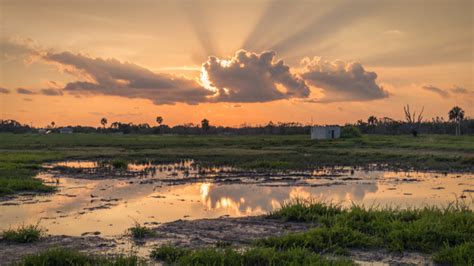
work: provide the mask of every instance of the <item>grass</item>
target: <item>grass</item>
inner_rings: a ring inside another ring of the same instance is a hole
[[[166,245],[162,245],[152,250],[151,257],[156,260],[165,262],[170,265],[227,265],[231,266],[260,265],[273,265],[271,266],[285,265],[356,265],[352,262],[344,259],[328,259],[317,254],[305,248],[295,248],[281,251],[271,248],[252,247],[244,250],[239,250],[228,248],[205,248],[193,250]]]
[[[110,164],[113,168],[118,169],[126,169],[128,166],[128,161],[127,161],[123,159],[115,159],[111,161]]]
[[[137,221],[134,226],[128,229],[128,231],[132,237],[132,238],[137,239],[143,239],[143,238],[156,236],[157,234],[154,230],[145,226],[140,225]]]
[[[458,261],[474,261],[474,254],[469,248],[473,246],[474,234],[474,212],[468,208],[468,204],[461,202],[452,203],[445,207],[427,207],[416,209],[378,208],[367,208],[355,205],[349,208],[344,208],[338,205],[298,199],[283,204],[281,208],[271,213],[269,217],[282,219],[286,221],[311,222],[319,226],[306,232],[285,235],[280,237],[273,237],[255,241],[257,246],[274,248],[280,250],[285,250],[297,247],[308,248],[316,252],[342,254],[347,253],[350,248],[385,248],[390,251],[417,251],[434,255],[436,261],[451,263]]]
[[[27,243],[34,242],[40,240],[43,235],[44,235],[44,231],[40,228],[38,224],[34,225],[25,225],[23,224],[14,229],[11,229],[5,230],[1,233],[2,239],[10,242],[23,243]]]
[[[10,151],[2,151],[0,154],[0,197],[18,192],[36,192],[45,193],[54,191],[55,188],[44,184],[41,180],[34,178],[35,176],[41,168],[40,163],[46,160],[60,159],[61,157],[54,153],[47,151],[43,152],[33,151],[26,152]]]
[[[152,258],[173,265],[353,265],[353,262],[340,258],[349,255],[352,249],[363,249],[378,252],[382,247],[390,252],[398,252],[413,251],[431,254],[434,261],[446,265],[471,265],[474,260],[474,212],[470,210],[465,202],[456,202],[444,207],[427,207],[415,209],[381,208],[367,208],[355,205],[346,208],[339,205],[308,200],[297,199],[283,204],[281,208],[269,214],[268,218],[282,219],[286,221],[314,223],[315,227],[305,232],[286,234],[279,236],[255,240],[253,244],[247,248],[236,249],[226,245],[196,249],[181,248],[168,245],[164,245],[154,248],[151,254]]]
[[[37,254],[25,256],[17,265],[26,266],[46,265],[57,266],[87,266],[94,265],[117,266],[125,266],[146,265],[145,262],[135,255],[126,256],[122,255],[102,256],[85,254],[75,250],[63,248],[54,248]]]
[[[474,265],[474,239],[473,241],[467,242],[453,247],[445,246],[438,252],[434,255],[433,260],[438,263],[444,264],[461,265]]]

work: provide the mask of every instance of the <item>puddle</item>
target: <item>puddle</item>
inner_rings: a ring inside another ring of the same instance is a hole
[[[97,162],[83,161],[81,162],[64,162],[47,165],[48,170],[38,176],[51,184],[58,186],[58,192],[50,195],[39,196],[25,195],[10,200],[0,201],[0,230],[22,223],[39,223],[42,227],[47,228],[49,234],[78,236],[99,234],[103,237],[113,237],[124,233],[135,221],[152,226],[180,219],[192,220],[202,218],[215,218],[223,216],[237,217],[263,214],[278,207],[280,202],[296,197],[313,198],[337,202],[348,205],[354,202],[369,205],[422,206],[428,204],[444,205],[456,199],[465,198],[471,205],[474,194],[474,174],[445,174],[422,172],[400,172],[339,169],[324,169],[312,172],[274,173],[259,173],[240,171],[230,168],[199,168],[189,161],[173,164],[130,164],[127,171],[100,170]],[[58,167],[69,169],[78,169],[82,172],[67,171]]]

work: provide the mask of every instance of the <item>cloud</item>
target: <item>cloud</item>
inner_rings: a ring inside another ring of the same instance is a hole
[[[207,97],[213,96],[214,92],[205,89],[194,80],[184,78],[166,74],[157,74],[145,68],[132,63],[122,62],[115,59],[111,59],[93,58],[89,56],[67,52],[61,53],[46,53],[43,57],[44,60],[56,63],[66,68],[67,72],[74,75],[83,80],[68,83],[63,89],[69,92],[79,94],[99,94],[119,96],[131,98],[142,98],[151,100],[156,104],[173,104],[177,102],[184,102],[190,104],[195,104],[208,101]]]
[[[447,91],[437,87],[430,85],[424,85],[426,86],[422,86],[422,89],[435,93],[444,98],[449,97],[450,97],[450,93]]]
[[[446,98],[451,96],[451,94],[462,94],[468,96],[472,96],[474,95],[474,91],[469,90],[465,88],[457,86],[455,86],[449,89],[447,88],[443,89],[432,85],[424,85],[426,86],[422,86],[422,89],[438,94],[441,98]]]
[[[305,70],[301,75],[305,81],[314,86],[322,89],[325,96],[321,99],[311,99],[310,102],[325,102],[348,101],[367,101],[385,98],[389,96],[389,93],[376,83],[377,73],[366,71],[360,63],[347,63],[338,60],[333,62],[324,61],[320,58],[316,57],[312,59],[306,58],[302,60]]]
[[[208,79],[210,87],[217,91],[218,95],[212,100],[223,102],[264,102],[282,99],[297,98],[305,98],[309,96],[310,90],[304,81],[295,75],[291,74],[290,69],[282,60],[274,61],[275,53],[270,51],[259,54],[248,52],[244,50],[239,50],[231,59],[220,59],[215,57],[211,57],[203,65],[203,71],[204,79]]]
[[[22,94],[29,95],[36,94],[35,92],[28,89],[22,88],[17,88],[16,90],[18,94]]]
[[[59,89],[49,88],[45,88],[47,89],[41,89],[41,94],[48,96],[59,96],[63,95],[63,90]]]
[[[9,94],[10,92],[8,89],[1,87],[0,88],[0,94]]]
[[[452,91],[450,92],[457,94],[474,94],[474,91],[471,91],[465,88],[461,87],[455,87],[449,90]]]

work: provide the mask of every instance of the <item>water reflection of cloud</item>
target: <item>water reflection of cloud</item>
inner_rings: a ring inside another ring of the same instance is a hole
[[[210,209],[229,208],[237,211],[246,213],[270,211],[276,207],[282,202],[294,198],[317,198],[326,201],[334,201],[338,202],[345,201],[362,201],[367,193],[372,193],[377,192],[378,188],[377,183],[371,183],[339,185],[324,187],[275,187],[247,185],[222,185],[206,184],[204,190],[201,184],[201,194],[203,203]]]

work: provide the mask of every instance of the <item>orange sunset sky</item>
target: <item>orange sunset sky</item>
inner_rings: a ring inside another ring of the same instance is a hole
[[[236,0],[222,1],[211,0],[181,1],[118,1],[0,0],[0,119],[13,119],[40,127],[54,121],[59,126],[80,124],[98,126],[101,118],[106,117],[109,122],[116,121],[154,124],[156,115],[164,116],[164,124],[198,123],[205,117],[214,125],[238,126],[244,123],[251,124],[284,121],[325,124],[354,122],[372,115],[403,120],[403,106],[407,104],[418,110],[424,107],[426,120],[439,115],[445,118],[450,108],[459,104],[470,118],[474,116],[473,25],[473,0],[329,1]]]

